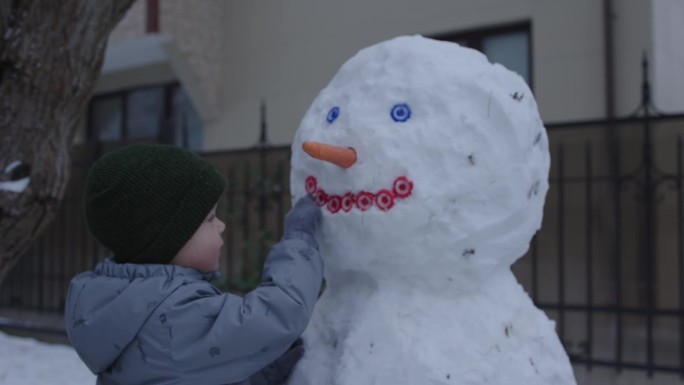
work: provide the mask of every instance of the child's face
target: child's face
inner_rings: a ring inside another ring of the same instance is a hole
[[[190,239],[186,243],[170,263],[186,267],[192,268],[201,272],[206,273],[217,271],[219,268],[219,262],[223,241],[221,234],[225,228],[225,224],[215,215],[216,205],[214,207]]]

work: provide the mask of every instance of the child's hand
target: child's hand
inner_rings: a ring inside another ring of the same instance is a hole
[[[299,360],[300,360],[304,353],[304,348],[302,339],[298,338],[292,345],[289,350],[271,364],[255,375],[251,379],[252,385],[280,385],[284,384]]]
[[[294,368],[303,355],[304,351],[303,340],[299,337],[293,344],[287,352],[285,353],[273,363],[274,367],[280,375],[283,380],[283,382],[287,379]]]
[[[321,217],[321,211],[310,194],[297,201],[295,205],[285,217],[285,232],[294,231],[301,231],[314,234],[320,217]]]

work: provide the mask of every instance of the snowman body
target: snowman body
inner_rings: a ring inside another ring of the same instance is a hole
[[[405,291],[405,287],[386,288],[358,285],[360,281],[355,279],[355,289],[335,291],[333,295],[324,297],[318,305],[315,316],[306,334],[306,355],[297,368],[290,384],[566,384],[574,384],[566,356],[555,335],[553,323],[533,305],[511,274],[502,272],[486,283],[491,290],[453,298],[426,296],[418,292]],[[353,309],[338,303],[354,303]]]
[[[531,238],[539,228],[548,181],[549,160],[548,141],[530,90],[521,78],[501,66],[490,64],[481,53],[452,44],[415,36],[392,39],[363,50],[347,62],[315,100],[301,123],[293,144],[291,187],[294,200],[308,193],[314,195],[324,211],[317,237],[325,264],[326,289],[316,306],[311,323],[304,334],[306,353],[291,376],[289,384],[476,384],[575,384],[571,368],[551,322],[540,310],[536,309],[509,269],[512,263],[526,252]],[[308,141],[353,150],[356,160],[346,167],[312,158],[300,148]]]

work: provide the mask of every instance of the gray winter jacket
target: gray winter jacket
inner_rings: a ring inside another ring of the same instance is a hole
[[[315,240],[308,232],[295,231],[287,234],[271,251],[265,263],[262,284],[244,297],[221,292],[208,282],[212,277],[191,269],[173,265],[118,264],[110,260],[103,261],[91,272],[82,273],[72,280],[66,302],[65,323],[70,341],[90,370],[98,376],[98,384],[250,384],[250,377],[281,356],[302,333],[309,322],[322,280],[322,263]]]

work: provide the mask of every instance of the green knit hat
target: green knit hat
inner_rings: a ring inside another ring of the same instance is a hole
[[[114,253],[114,260],[121,263],[169,263],[199,227],[218,200],[224,189],[225,181],[212,164],[187,150],[167,145],[132,145],[115,150],[99,159],[90,170],[85,185],[85,213],[88,226],[95,238]]]

